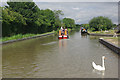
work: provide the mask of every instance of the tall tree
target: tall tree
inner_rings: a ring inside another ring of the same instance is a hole
[[[0,7],[0,39],[2,36],[2,7]]]
[[[38,28],[35,26],[34,27],[35,23],[33,23],[37,20],[36,17],[38,15],[34,15],[40,10],[34,2],[8,2],[6,3],[10,6],[6,7],[9,8],[11,10],[20,14],[27,19],[26,20],[27,25],[25,30],[27,30],[25,32],[30,33],[34,33],[37,31],[34,31]]]
[[[55,28],[53,29],[58,30],[56,29],[62,26],[62,21],[60,20],[60,16],[64,15],[63,11],[61,10],[54,10],[55,22]]]
[[[43,18],[46,20],[44,20],[47,27],[48,25],[47,30],[48,31],[54,30],[53,29],[55,21],[55,19],[54,12],[52,10],[48,9],[44,10],[42,15],[46,17]]]
[[[61,11],[63,10],[54,10],[55,15],[56,19],[59,19],[60,16],[65,14]]]
[[[20,14],[9,10],[10,9],[3,9],[2,14],[2,30],[3,34],[1,35],[6,36],[10,36],[15,34],[22,33],[24,29],[23,29],[26,24],[25,18]]]
[[[75,28],[76,26],[75,27],[75,23],[74,19],[69,18],[65,18],[64,17],[63,22],[65,25],[65,27],[70,27]]]
[[[99,16],[100,17],[95,17],[89,21],[89,25],[92,30],[94,31],[98,31],[102,29],[103,30],[111,29],[113,25],[112,21],[108,18],[107,17]]]

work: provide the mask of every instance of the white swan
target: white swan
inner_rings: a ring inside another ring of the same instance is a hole
[[[97,65],[93,62],[92,61],[93,68],[100,71],[104,71],[105,69],[104,61],[105,57],[106,56],[102,56],[102,66],[98,65]]]

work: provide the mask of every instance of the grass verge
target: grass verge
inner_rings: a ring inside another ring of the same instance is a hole
[[[88,33],[101,34],[114,34],[115,30],[110,30],[108,31],[97,31],[91,32],[93,31],[88,31]]]
[[[117,46],[118,46],[118,37],[103,37],[103,39]]]
[[[0,38],[0,43],[2,40],[2,42],[11,40],[15,40],[24,38],[36,36],[41,35],[52,33],[54,33],[54,31],[50,32],[49,32],[41,34],[23,34],[25,35],[20,34],[14,35],[10,37],[3,37],[1,40]]]

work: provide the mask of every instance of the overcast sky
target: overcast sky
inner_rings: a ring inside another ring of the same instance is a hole
[[[119,0],[32,0],[35,2],[119,2]],[[19,1],[17,2],[24,1],[30,1],[28,0],[13,0],[15,1]],[[0,2],[5,2],[9,0],[7,0],[0,0]]]
[[[89,20],[93,18],[94,17],[100,16],[104,16],[110,18],[116,25],[118,22],[118,3],[116,2],[36,2],[36,3],[39,7],[41,9],[48,9],[46,8],[53,10],[62,10],[64,14],[65,15],[61,17],[65,18],[63,17],[70,18],[74,19],[77,24],[85,24],[89,22]]]
[[[64,16],[62,16],[63,18],[66,17],[66,18],[70,18],[74,19],[77,24],[85,24],[89,22],[91,18],[92,19],[94,17],[101,16],[105,16],[109,18],[114,22],[112,23],[118,24],[118,0],[84,0],[84,3],[83,0],[74,0],[74,3],[73,0],[69,0],[69,3],[68,0],[34,0],[34,1],[38,6],[41,9],[45,9],[58,10],[62,10],[64,14]],[[2,0],[5,1],[7,0]]]

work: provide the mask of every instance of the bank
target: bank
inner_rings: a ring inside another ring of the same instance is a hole
[[[100,38],[99,41],[101,43],[110,49],[114,52],[120,55],[120,47],[110,42],[109,42],[103,38]]]
[[[13,43],[14,42],[26,40],[40,37],[45,36],[51,35],[55,33],[55,31],[51,31],[53,32],[49,32],[41,34],[28,34],[22,35],[20,34],[9,37],[7,37],[3,38],[1,42],[0,43],[1,44]]]
[[[112,37],[114,35],[112,34],[100,34],[92,33],[88,33],[88,35],[95,36],[103,36]]]
[[[99,36],[103,37],[99,39],[99,42],[107,47],[113,51],[118,54],[120,53],[120,48],[118,42],[118,37],[120,37],[120,34],[116,34],[117,37],[116,38],[114,32],[115,34],[115,30],[110,30],[108,31],[100,31],[90,32],[89,30],[88,35],[93,36]]]
[[[108,31],[97,31],[91,32],[93,31],[88,31],[88,34],[92,36],[100,36],[113,37],[114,36],[115,30],[110,30]],[[115,34],[118,36],[120,36],[119,34]]]

